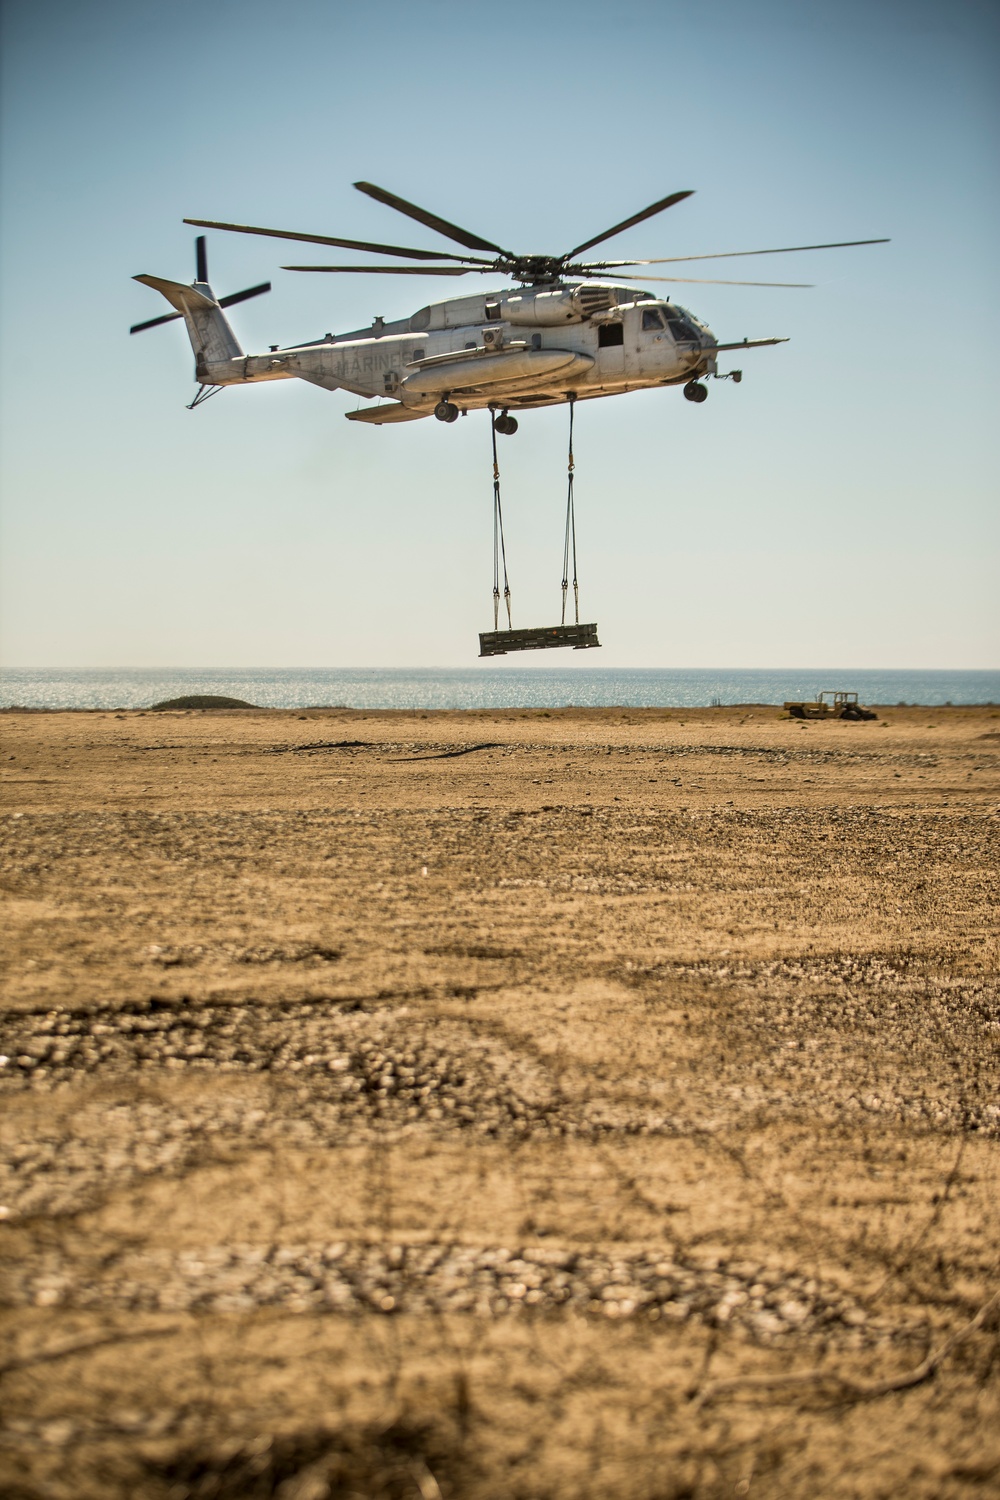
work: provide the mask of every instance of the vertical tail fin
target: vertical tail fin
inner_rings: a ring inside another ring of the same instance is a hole
[[[206,243],[204,235],[196,239],[196,280],[191,286],[148,275],[138,275],[134,279],[159,291],[177,311],[131,326],[130,333],[135,333],[181,317],[185,320],[196,361],[196,379],[202,383],[221,383],[223,377],[233,380],[232,361],[243,358],[243,351],[222,309],[272,290],[269,282],[217,299],[208,282]]]
[[[149,275],[139,275],[134,279],[160,292],[185,320],[196,361],[196,378],[201,381],[210,378],[212,365],[228,365],[234,359],[242,357],[243,351],[219,303],[207,282],[197,282],[192,286]]]

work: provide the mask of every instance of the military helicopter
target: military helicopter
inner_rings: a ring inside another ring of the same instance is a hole
[[[345,414],[350,421],[381,425],[433,416],[447,425],[474,409],[488,409],[492,415],[494,503],[494,632],[480,635],[481,655],[567,644],[580,648],[598,645],[595,625],[580,625],[575,556],[572,426],[576,402],[654,387],[681,387],[688,401],[701,404],[709,395],[704,378],[742,380],[740,369],[719,374],[719,353],[760,348],[788,341],[779,336],[720,343],[705,323],[667,297],[620,283],[609,275],[629,268],[887,243],[881,239],[649,259],[592,261],[578,259],[596,246],[693,196],[690,189],[674,192],[560,255],[518,254],[368,182],[356,182],[356,189],[475,254],[461,254],[192,218],[183,221],[191,226],[361,251],[408,261],[405,265],[294,265],[281,268],[295,272],[457,277],[473,274],[511,279],[516,288],[450,298],[392,322],[377,316],[369,327],[248,356],[241,347],[222,309],[271,290],[269,282],[217,299],[209,283],[204,235],[197,239],[196,280],[190,285],[141,274],[134,279],[160,292],[176,311],[132,326],[131,334],[183,317],[195,355],[196,406],[227,387],[296,377],[330,391],[341,389],[376,402]],[[501,560],[509,628],[510,596],[503,539],[496,434],[512,435],[519,429],[515,412],[565,403],[571,408],[562,626],[530,631],[498,631]],[[803,287],[803,283],[733,281],[642,273],[642,280],[725,285]],[[577,626],[565,624],[569,561],[572,553]]]
[[[741,379],[740,370],[719,376],[717,354],[774,345],[788,340],[773,336],[720,344],[706,324],[670,299],[612,281],[607,273],[631,267],[847,247],[888,242],[872,240],[644,260],[582,261],[577,258],[602,242],[693,196],[690,190],[675,192],[559,256],[517,254],[368,182],[357,182],[360,191],[477,254],[458,254],[199,219],[183,221],[196,227],[332,246],[417,261],[407,265],[299,265],[282,267],[288,271],[460,277],[471,274],[510,277],[518,289],[451,298],[393,322],[377,316],[369,327],[248,356],[243,351],[221,309],[270,290],[270,282],[217,300],[208,282],[204,238],[198,238],[197,278],[191,286],[143,274],[134,279],[161,292],[176,312],[132,326],[132,334],[183,316],[194,349],[199,393],[192,406],[224,387],[295,377],[332,391],[340,388],[379,403],[346,413],[349,420],[381,425],[431,416],[447,424],[473,409],[490,408],[496,432],[512,436],[518,424],[511,412],[659,386],[681,386],[687,399],[698,404],[708,397],[704,377]],[[708,284],[802,287],[804,283],[732,281],[642,274],[642,280]]]

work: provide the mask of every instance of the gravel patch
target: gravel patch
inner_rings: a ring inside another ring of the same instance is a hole
[[[619,977],[652,994],[680,980],[699,980],[726,998],[719,1015],[733,1063],[720,1069],[719,1090],[731,1101],[741,1097],[771,1111],[787,1109],[806,1096],[824,1119],[856,1120],[873,1115],[937,1133],[1000,1135],[1000,1107],[994,1082],[1000,1054],[1000,987],[995,980],[929,971],[925,960],[909,954],[822,955],[756,962],[740,959],[684,964],[627,964]]]
[[[796,1335],[825,1334],[854,1347],[918,1337],[927,1330],[922,1316],[905,1326],[871,1313],[841,1288],[799,1271],[713,1256],[676,1257],[651,1250],[610,1255],[591,1250],[538,1247],[471,1246],[457,1243],[341,1243],[281,1247],[254,1245],[215,1246],[187,1254],[149,1253],[122,1256],[111,1275],[80,1273],[79,1264],[54,1256],[38,1257],[44,1267],[16,1275],[9,1294],[13,1304],[76,1309],[124,1309],[147,1313],[207,1312],[242,1315],[264,1307],[291,1312],[375,1313],[423,1315],[466,1312],[486,1319],[567,1310],[608,1319],[638,1318],[667,1327],[692,1319],[767,1344]]]
[[[449,1020],[428,1020],[404,1006],[359,1010],[321,1003],[246,1005],[150,1001],[111,1009],[10,1019],[4,1030],[5,1062],[0,1072],[0,1092],[51,1095],[55,1107],[51,1118],[11,1117],[0,1162],[0,1210],[6,1218],[76,1211],[136,1177],[182,1173],[192,1161],[211,1160],[221,1149],[355,1144],[375,1130],[473,1131],[486,1138],[609,1137],[616,1134],[681,1133],[705,1126],[606,1100],[579,1103],[565,1099],[539,1060],[491,1035]],[[156,1084],[166,1074],[226,1074],[240,1079],[239,1092],[162,1099]],[[80,1094],[79,1086],[98,1084],[98,1095]]]
[[[149,999],[123,1005],[9,1016],[0,1030],[0,1093],[54,1094],[52,1118],[10,1118],[0,1159],[0,1209],[7,1218],[76,1211],[136,1177],[183,1173],[191,1162],[272,1145],[332,1146],[362,1139],[373,1129],[475,1132],[487,1138],[531,1139],[701,1134],[800,1114],[805,1090],[813,1117],[831,1125],[877,1119],[936,1133],[1000,1136],[1000,1109],[992,1083],[1000,1026],[998,987],[979,980],[935,980],[903,956],[871,956],[626,967],[619,976],[644,990],[652,1006],[670,981],[704,981],[729,997],[717,1017],[725,1041],[707,1076],[692,1075],[680,1111],[648,1108],[659,1079],[629,1077],[627,1097],[568,1098],[542,1059],[472,1023],[430,1018],[408,1005],[323,1001],[244,1003]],[[242,1087],[216,1099],[158,1097],[157,1080],[165,1073],[239,1076]],[[267,963],[271,951],[260,948],[249,961]],[[294,955],[315,962],[305,944]]]

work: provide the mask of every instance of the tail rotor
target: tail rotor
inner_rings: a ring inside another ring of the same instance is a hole
[[[218,307],[225,308],[245,301],[268,292],[272,289],[270,282],[266,282],[216,300],[208,287],[208,274],[206,240],[206,236],[198,236],[195,243],[196,253],[196,277],[194,285],[208,288],[209,294],[217,303]],[[132,335],[183,317],[183,312],[176,311],[131,326],[129,331]]]

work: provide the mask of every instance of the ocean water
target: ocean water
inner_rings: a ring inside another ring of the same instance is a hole
[[[295,708],[329,706],[377,709],[459,709],[589,707],[692,707],[746,703],[779,704],[790,698],[812,698],[822,689],[857,690],[863,703],[936,705],[1000,703],[1000,671],[920,671],[799,669],[644,669],[529,667],[506,665],[502,668],[414,669],[262,669],[63,671],[8,670],[0,673],[0,706],[57,709],[147,708],[157,702],[189,694],[218,694],[238,698],[264,708]]]

